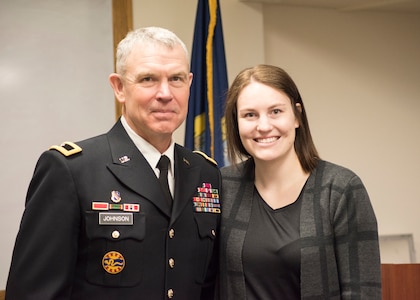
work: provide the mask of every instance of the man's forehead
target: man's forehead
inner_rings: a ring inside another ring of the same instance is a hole
[[[181,75],[185,75],[189,73],[189,71],[185,66],[177,65],[173,65],[165,64],[167,65],[151,64],[140,64],[128,69],[128,72],[137,75],[177,75],[177,74]]]
[[[177,44],[172,46],[165,45],[161,44],[150,44],[146,45],[137,44],[133,48],[128,57],[158,57],[170,59],[183,60],[188,64],[188,59],[187,54],[182,46]]]
[[[189,64],[187,60],[184,56],[178,54],[174,55],[170,53],[143,52],[141,53],[134,53],[128,58],[127,63],[127,69],[131,69],[142,70],[152,72],[161,71],[180,72],[184,72],[189,71]]]

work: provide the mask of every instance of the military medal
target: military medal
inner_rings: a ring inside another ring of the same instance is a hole
[[[193,207],[195,212],[221,213],[218,189],[213,189],[210,183],[203,183],[202,186],[197,188],[197,196],[193,197]]]
[[[123,204],[123,209],[124,211],[135,212],[139,212],[140,210],[140,205],[138,204]]]
[[[140,204],[136,203],[118,203],[122,200],[121,193],[115,190],[111,192],[111,196],[110,199],[115,203],[112,203],[97,201],[92,202],[92,210],[101,210],[105,211],[114,210],[118,210],[132,213],[135,212],[140,212]]]
[[[108,210],[109,208],[109,203],[105,202],[92,202],[92,210]]]
[[[109,209],[112,210],[122,210],[123,208],[123,204],[115,204],[111,203],[110,205],[109,203]]]
[[[92,202],[92,210],[101,210],[105,211],[112,210],[119,210],[127,212],[139,212],[140,210],[140,204],[136,203],[121,203],[115,204],[117,203],[97,202]]]

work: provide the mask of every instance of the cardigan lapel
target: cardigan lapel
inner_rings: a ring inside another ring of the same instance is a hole
[[[223,268],[220,273],[221,279],[221,284],[225,293],[222,297],[228,299],[246,299],[245,293],[246,289],[242,259],[242,255],[246,234],[246,228],[248,227],[251,215],[254,191],[254,180],[253,161],[249,160],[242,163],[238,166],[229,166],[222,169],[223,183],[222,194],[222,198],[224,202],[222,218],[221,236],[222,250],[229,251],[231,255],[238,258],[234,260],[225,260],[226,256],[221,256]],[[228,272],[236,275],[227,276]]]

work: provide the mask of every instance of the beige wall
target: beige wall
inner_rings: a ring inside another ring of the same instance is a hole
[[[221,0],[221,4],[228,73],[230,82],[242,68],[259,63],[271,63],[285,68],[295,80],[301,91],[308,113],[315,142],[323,158],[353,169],[363,180],[369,192],[378,219],[380,235],[414,234],[415,249],[420,249],[420,223],[419,219],[420,201],[416,187],[420,162],[418,134],[420,127],[420,118],[416,116],[420,111],[420,91],[418,82],[420,77],[420,19],[418,14],[377,13],[373,12],[338,12],[333,10],[290,7],[239,2],[239,0]],[[192,43],[193,29],[195,17],[196,1],[188,0],[170,1],[156,0],[152,2],[143,0],[134,0],[134,27],[154,25],[167,27],[179,34],[190,48]],[[398,247],[387,252],[386,262],[403,262],[409,255],[400,252],[408,249]],[[183,144],[183,127],[175,138]],[[389,258],[390,251],[396,255]]]
[[[222,13],[229,80],[245,67],[260,63],[270,63],[284,67],[293,76],[301,90],[308,112],[314,137],[322,156],[326,159],[349,167],[359,174],[368,188],[379,222],[380,233],[384,235],[413,233],[416,249],[420,249],[419,198],[416,187],[420,164],[418,134],[420,119],[416,116],[420,109],[420,91],[418,84],[420,76],[420,15],[363,12],[339,13],[334,11],[242,3],[237,0],[221,0]],[[47,0],[38,0],[30,5],[21,1],[0,1],[0,19],[8,24],[0,32],[7,45],[0,48],[0,103],[3,114],[1,120],[0,151],[3,170],[0,177],[2,215],[0,219],[1,248],[0,267],[0,289],[5,287],[12,249],[23,209],[25,194],[38,156],[51,145],[67,140],[75,141],[107,131],[114,122],[113,97],[107,78],[112,69],[112,53],[111,9],[109,0],[69,1],[53,7],[62,13],[52,13]],[[191,49],[197,1],[134,0],[134,27],[155,25],[167,27],[178,33]],[[183,127],[177,132],[176,141],[183,144]],[[92,15],[96,25],[91,27]],[[88,29],[79,27],[88,25]]]
[[[25,197],[36,162],[41,153],[54,144],[59,144],[65,141],[76,141],[108,131],[115,121],[113,92],[108,82],[108,76],[113,70],[112,19],[111,0],[89,0],[55,1],[53,5],[51,0],[11,1],[0,0],[0,39],[3,43],[0,47],[0,157],[2,169],[0,173],[0,189],[2,193],[0,200],[0,251],[0,290],[5,288],[14,244],[25,204]],[[45,206],[50,200],[46,197]],[[63,215],[67,210],[63,206]]]
[[[266,62],[284,67],[296,80],[307,108],[315,141],[323,158],[347,166],[359,174],[367,187],[377,215],[381,235],[413,233],[416,249],[420,249],[420,198],[417,188],[420,165],[419,146],[420,114],[420,18],[418,14],[399,14],[364,12],[342,13],[330,10],[295,8],[268,5],[263,8]]]

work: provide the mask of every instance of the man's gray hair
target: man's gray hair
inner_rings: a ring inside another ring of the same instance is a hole
[[[171,31],[164,28],[158,27],[147,27],[143,28],[140,28],[129,32],[124,39],[120,41],[117,48],[116,59],[116,72],[121,75],[125,75],[126,69],[126,62],[128,57],[135,46],[139,45],[143,46],[154,45],[161,45],[165,46],[170,49],[173,49],[176,45],[180,45],[185,52],[187,63],[189,57],[188,50],[185,44],[176,34]]]

